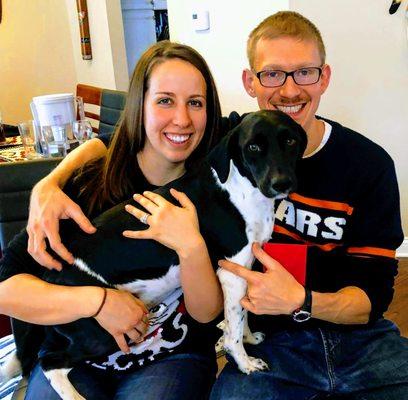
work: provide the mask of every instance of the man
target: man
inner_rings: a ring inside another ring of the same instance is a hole
[[[395,326],[381,318],[392,299],[394,277],[397,271],[395,251],[402,241],[398,190],[393,162],[383,149],[364,137],[334,122],[315,117],[319,102],[330,81],[331,69],[325,62],[325,49],[320,33],[312,23],[297,13],[281,12],[268,17],[251,33],[248,43],[248,56],[251,69],[243,72],[243,83],[249,95],[256,98],[261,109],[279,109],[287,113],[307,131],[308,145],[298,169],[299,190],[277,206],[273,242],[308,244],[307,278],[304,288],[277,262],[265,254],[256,244],[253,249],[255,256],[267,268],[265,273],[248,270],[223,260],[220,265],[248,281],[248,292],[241,305],[255,315],[250,324],[267,334],[264,343],[248,347],[249,353],[268,362],[270,370],[243,376],[231,361],[223,370],[213,390],[212,399],[308,399],[329,396],[353,399],[408,399],[408,340],[401,338]],[[72,217],[85,229],[92,231],[91,225],[69,199],[55,200],[63,194],[50,188],[55,181],[61,185],[70,173],[70,167],[79,163],[75,154],[65,162],[73,165],[60,168],[36,187],[33,198],[40,205],[32,204],[37,211],[30,218],[29,227],[31,252],[39,262],[58,269],[60,265],[45,252],[44,236],[48,237],[54,250],[65,258],[72,257],[59,240],[55,218]],[[87,144],[87,153],[104,153],[103,145],[98,141]],[[46,222],[40,223],[43,214]]]
[[[306,287],[298,283],[284,268],[255,245],[253,249],[255,256],[266,268],[265,273],[251,271],[227,261],[220,262],[220,266],[246,279],[248,283],[247,296],[240,302],[248,311],[261,316],[253,318],[253,324],[267,335],[264,342],[256,346],[248,346],[248,354],[267,361],[270,369],[244,377],[232,363],[228,363],[213,388],[212,399],[286,399],[294,400],[322,398],[373,399],[408,399],[408,340],[400,337],[399,332],[392,323],[381,318],[392,299],[394,276],[397,270],[395,250],[403,240],[399,211],[399,197],[393,162],[384,150],[366,138],[334,122],[321,119],[315,116],[322,95],[329,85],[331,71],[325,60],[325,49],[319,30],[308,20],[294,12],[281,12],[267,18],[250,34],[247,51],[251,70],[243,71],[243,83],[249,95],[256,98],[261,109],[278,109],[287,113],[307,131],[308,145],[298,169],[299,190],[277,206],[273,242],[308,244]]]

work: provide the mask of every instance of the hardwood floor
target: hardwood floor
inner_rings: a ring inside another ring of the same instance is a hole
[[[400,329],[403,336],[408,337],[408,258],[400,259],[399,266],[399,272],[395,282],[394,289],[395,289],[394,298],[385,316],[389,319],[396,323]]]

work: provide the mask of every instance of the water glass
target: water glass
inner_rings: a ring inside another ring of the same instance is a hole
[[[28,160],[33,159],[39,158],[42,156],[36,152],[36,139],[34,122],[31,120],[24,122],[18,124],[18,128],[21,138],[22,143],[24,148],[25,156]]]
[[[76,138],[79,144],[82,144],[83,142],[92,138],[92,128],[91,123],[87,120],[81,120],[73,122],[72,129],[74,137]]]
[[[65,157],[67,153],[68,142],[67,141],[67,127],[68,123],[64,125],[53,125],[41,126],[41,137],[45,144],[46,144],[48,156],[53,157]]]

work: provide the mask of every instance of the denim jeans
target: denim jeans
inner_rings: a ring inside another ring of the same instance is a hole
[[[401,337],[398,328],[390,321],[380,320],[370,330],[358,329],[346,331],[319,329],[291,332],[287,331],[267,336],[264,342],[256,346],[247,345],[248,354],[261,358],[269,364],[270,370],[263,372],[256,372],[248,376],[242,374],[230,360],[216,381],[211,394],[211,400],[223,399],[266,400],[297,400],[330,399],[365,400],[397,400],[408,399],[408,339]]]
[[[78,391],[88,400],[128,400],[132,399],[155,400],[200,400],[207,399],[215,379],[216,367],[215,360],[196,354],[177,354],[155,362],[137,371],[125,374],[114,375],[90,366],[76,367],[71,370],[68,377]],[[60,398],[50,385],[38,364],[31,374],[25,400],[56,400]]]

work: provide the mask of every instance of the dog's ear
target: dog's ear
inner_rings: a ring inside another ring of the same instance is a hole
[[[299,125],[298,126],[298,130],[300,139],[299,150],[298,159],[301,159],[303,156],[307,146],[308,140],[307,135],[304,129]]]
[[[239,125],[233,129],[222,139],[218,145],[214,147],[209,156],[210,163],[217,173],[219,179],[221,183],[225,183],[228,177],[230,170],[230,163],[231,159],[235,159],[237,156],[239,135],[240,129]]]

